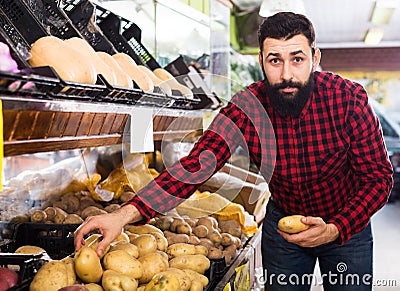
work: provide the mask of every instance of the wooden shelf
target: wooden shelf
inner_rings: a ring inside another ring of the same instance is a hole
[[[124,135],[129,135],[126,126],[131,114],[140,107],[106,103],[94,103],[63,100],[44,100],[21,97],[0,96],[3,102],[4,138],[4,156],[11,156],[49,151],[53,151],[118,144],[122,142]],[[154,140],[159,141],[166,139],[174,139],[201,134],[202,130],[202,121],[204,113],[209,111],[197,110],[182,110],[162,108],[153,108],[153,118]]]

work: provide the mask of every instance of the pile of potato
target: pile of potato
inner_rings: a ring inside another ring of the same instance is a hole
[[[59,197],[58,196],[50,200],[42,206],[42,209],[36,209],[30,214],[29,221],[36,223],[74,224],[81,224],[87,217],[111,212],[121,207],[120,204],[127,201],[135,195],[133,192],[124,192],[117,201],[113,201],[110,203],[102,204],[94,200],[89,192],[85,191],[74,192],[68,193]]]
[[[152,225],[148,224],[141,226],[128,226],[128,230],[123,231],[119,237],[110,244],[104,255],[100,259],[96,254],[95,250],[102,236],[98,234],[93,234],[86,239],[86,243],[79,251],[75,252],[74,257],[68,257],[61,260],[54,260],[44,265],[35,276],[30,286],[30,291],[43,290],[129,290],[193,290],[203,290],[208,283],[208,278],[203,274],[210,268],[210,261],[207,257],[207,248],[203,246],[197,246],[186,244],[168,245],[168,241],[161,230]]]
[[[214,217],[208,216],[196,218],[173,216],[158,216],[151,223],[163,231],[164,234],[168,241],[168,245],[172,245],[178,243],[184,243],[199,246],[203,246],[207,248],[207,257],[210,259],[216,259],[225,258],[226,263],[229,264],[234,257],[236,256],[237,252],[242,246],[241,240],[242,232],[240,224],[235,220],[222,220],[218,221]]]
[[[30,286],[30,291],[45,290],[60,290],[64,291],[85,290],[143,290],[189,291],[204,290],[210,281],[205,274],[210,267],[210,259],[224,258],[229,263],[236,254],[241,245],[241,232],[240,225],[235,221],[218,221],[212,217],[202,217],[197,219],[175,216],[161,216],[152,220],[151,223],[139,226],[131,225],[126,226],[119,237],[109,245],[104,255],[100,259],[96,254],[95,249],[102,238],[101,234],[92,234],[85,241],[85,245],[72,256],[59,260],[53,260],[42,267],[35,276]]]

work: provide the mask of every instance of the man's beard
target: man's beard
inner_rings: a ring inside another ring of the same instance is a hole
[[[265,79],[266,93],[269,98],[274,109],[278,111],[281,115],[285,117],[290,116],[295,118],[299,117],[305,105],[310,98],[313,87],[314,81],[313,74],[311,73],[308,80],[303,84],[298,82],[286,81],[277,84],[271,85],[266,77]],[[293,93],[284,93],[279,90],[287,87],[298,88],[298,91]]]

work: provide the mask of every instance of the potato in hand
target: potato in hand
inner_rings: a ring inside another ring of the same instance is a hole
[[[301,215],[290,215],[292,216],[288,216],[281,218],[278,222],[278,227],[281,231],[292,234],[298,233],[302,231],[307,230],[310,226],[305,224],[300,220],[305,216]]]

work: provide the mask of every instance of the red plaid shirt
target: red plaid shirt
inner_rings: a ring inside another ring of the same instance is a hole
[[[198,186],[220,169],[239,145],[247,149],[251,160],[257,165],[261,173],[268,182],[273,200],[288,214],[298,214],[321,217],[328,223],[333,223],[338,227],[340,235],[337,242],[342,243],[361,230],[368,224],[371,216],[385,204],[392,187],[392,168],[387,155],[379,122],[368,101],[368,96],[362,86],[333,74],[325,72],[314,72],[315,88],[310,99],[303,110],[299,118],[283,117],[273,109],[265,93],[263,81],[253,83],[245,90],[236,93],[226,107],[222,108],[210,126],[200,138],[188,156],[183,158],[144,188],[130,201],[147,220],[159,213],[163,213],[177,206],[194,192]]]

